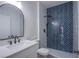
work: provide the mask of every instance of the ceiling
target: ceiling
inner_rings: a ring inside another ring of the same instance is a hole
[[[51,7],[62,4],[70,1],[41,1],[42,5],[43,5],[47,8]]]

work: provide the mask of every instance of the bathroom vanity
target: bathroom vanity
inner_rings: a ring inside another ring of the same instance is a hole
[[[37,56],[36,52],[39,47],[38,44],[38,42],[31,40],[33,41],[29,40],[25,40],[25,38],[23,41],[19,38],[24,37],[24,17],[23,13],[20,8],[19,8],[12,4],[5,2],[1,5],[0,6],[0,19],[1,17],[0,22],[0,39],[1,41],[5,40],[9,40],[8,41],[9,44],[7,44],[0,46],[0,58],[27,58],[31,57],[29,58],[33,57],[31,58],[37,57],[36,54]]]
[[[38,42],[34,41],[26,40],[24,40],[19,43],[11,45],[8,45],[0,46],[0,58],[6,58],[4,57],[11,58],[32,58],[37,57],[37,56],[36,52],[39,47]]]

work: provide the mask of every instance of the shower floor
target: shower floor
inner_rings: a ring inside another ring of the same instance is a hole
[[[53,49],[49,48],[47,49],[51,50],[49,52],[49,57],[53,57],[60,58],[77,58],[78,56],[76,54],[63,51]]]

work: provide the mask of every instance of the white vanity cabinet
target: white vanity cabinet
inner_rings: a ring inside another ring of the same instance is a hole
[[[32,46],[30,46],[30,47],[23,50],[14,54],[10,56],[7,57],[9,58],[36,58],[37,56],[36,50],[37,51],[39,47],[39,46],[40,45],[36,44]]]

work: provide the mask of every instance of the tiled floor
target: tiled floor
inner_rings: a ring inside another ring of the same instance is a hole
[[[39,55],[36,57],[41,58],[55,58],[55,57],[50,55],[46,56]]]

